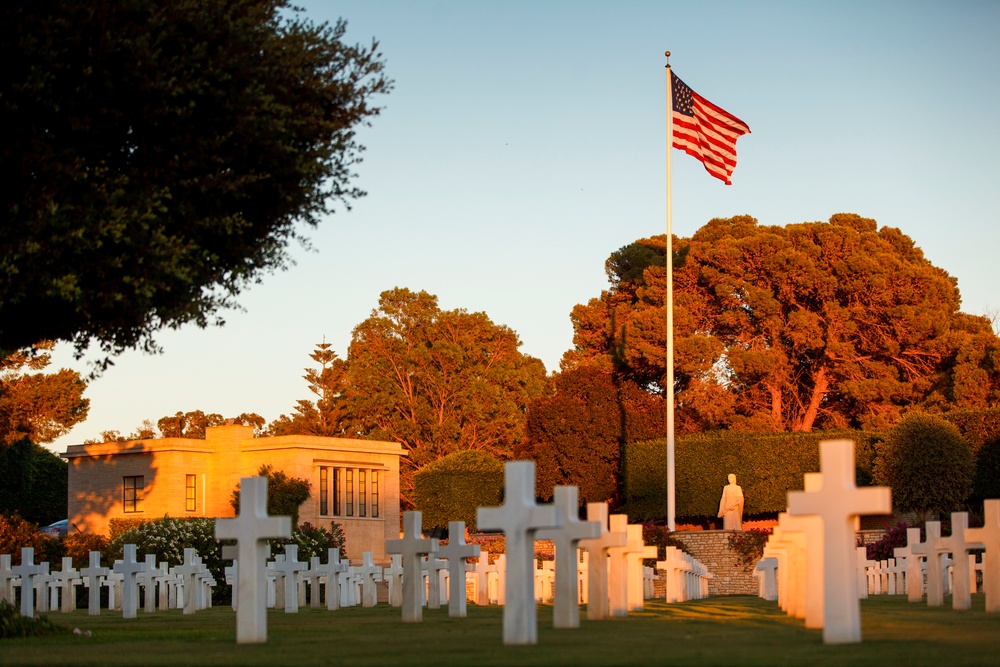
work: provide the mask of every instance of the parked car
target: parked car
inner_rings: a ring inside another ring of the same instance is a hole
[[[53,523],[39,530],[44,534],[53,537],[60,537],[65,536],[68,532],[68,520],[64,519]]]

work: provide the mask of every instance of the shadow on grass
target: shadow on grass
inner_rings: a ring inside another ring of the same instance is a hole
[[[234,613],[229,608],[215,608],[184,617],[179,611],[151,613],[129,622],[109,613],[93,618],[82,609],[69,615],[51,614],[54,623],[91,630],[92,638],[66,637],[0,641],[0,665],[263,665],[438,665],[737,665],[979,665],[1000,664],[1000,615],[986,615],[982,595],[974,596],[974,611],[954,612],[950,607],[931,609],[922,604],[909,604],[901,596],[872,598],[862,603],[863,644],[825,647],[820,631],[805,630],[801,623],[782,614],[776,605],[750,596],[721,597],[674,605],[653,601],[627,618],[601,622],[582,621],[580,630],[551,629],[551,606],[539,606],[539,642],[537,646],[503,647],[501,608],[470,605],[466,619],[450,619],[446,610],[425,610],[423,624],[402,624],[399,611],[383,605],[374,609],[354,608],[332,612],[304,609],[297,614],[269,611],[269,642],[264,645],[236,646]]]

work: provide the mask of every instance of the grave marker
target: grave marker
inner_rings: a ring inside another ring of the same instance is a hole
[[[587,620],[604,620],[610,618],[610,600],[608,562],[609,558],[608,551],[612,548],[624,547],[628,534],[609,531],[608,503],[587,503],[587,521],[597,523],[599,527],[598,537],[581,541],[580,546],[589,552],[588,561],[587,584],[588,592]]]
[[[123,549],[123,560],[115,562],[113,571],[122,575],[122,603],[123,619],[133,619],[137,617],[138,591],[136,579],[137,574],[146,570],[146,564],[136,562],[136,544],[124,544]]]
[[[854,580],[855,519],[863,514],[886,514],[891,512],[891,493],[889,487],[873,487],[859,488],[855,486],[855,461],[853,440],[824,441],[820,443],[820,462],[823,487],[817,491],[789,492],[788,497],[788,513],[794,516],[821,516],[823,521],[824,587],[824,644],[861,642],[860,607]]]
[[[34,547],[21,547],[21,564],[11,567],[11,572],[20,578],[21,597],[20,612],[23,617],[34,617],[34,588],[33,579],[42,572],[43,568],[39,565],[34,564]]]
[[[422,618],[421,590],[423,583],[421,556],[434,553],[437,548],[436,542],[422,537],[422,514],[418,511],[403,512],[403,535],[402,539],[386,540],[386,554],[401,554],[403,567],[402,588],[402,622],[421,622]]]
[[[507,568],[504,613],[504,644],[537,644],[537,616],[534,598],[534,540],[538,530],[561,527],[555,506],[538,506],[535,501],[535,465],[533,461],[505,462],[505,503],[501,507],[477,507],[477,526],[484,531],[504,531],[506,541]]]
[[[448,560],[449,584],[449,617],[465,618],[467,614],[466,587],[466,559],[480,557],[480,545],[470,545],[465,542],[465,521],[451,521],[449,525],[449,540],[448,544],[439,548],[438,555]]]
[[[580,521],[578,517],[579,509],[577,486],[555,486],[553,490],[553,505],[557,508],[562,524],[562,528],[540,530],[537,534],[537,539],[547,539],[553,542],[555,550],[555,569],[553,626],[557,628],[575,628],[580,626],[578,560],[577,546],[583,540],[599,538],[601,534],[601,525],[596,521]]]
[[[263,643],[267,640],[265,567],[267,546],[265,540],[272,538],[286,538],[291,536],[291,517],[269,517],[266,510],[267,494],[267,477],[253,477],[241,479],[240,508],[239,516],[234,519],[217,519],[215,526],[216,539],[237,539],[239,569],[238,576],[237,643]]]
[[[985,596],[985,611],[992,613],[1000,612],[1000,499],[986,499],[984,505],[985,525],[981,528],[971,528],[966,531],[967,538],[982,543],[985,547],[983,558],[983,588]]]

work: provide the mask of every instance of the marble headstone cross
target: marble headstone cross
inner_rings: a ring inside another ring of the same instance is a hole
[[[183,614],[187,615],[196,613],[197,607],[197,595],[195,589],[197,585],[197,577],[201,573],[203,566],[195,548],[184,548],[184,563],[175,567],[174,572],[184,578],[183,579],[184,603]]]
[[[608,549],[624,546],[627,539],[626,533],[611,532],[607,529],[609,524],[607,503],[587,503],[587,521],[597,523],[600,531],[596,538],[581,541],[580,546],[588,552],[588,563],[587,580],[588,590],[587,619],[592,620],[604,620],[610,618],[610,605],[608,559]]]
[[[13,583],[16,577],[11,568],[11,554],[0,554],[0,600],[4,600],[12,604],[14,604]]]
[[[215,526],[216,539],[237,539],[239,568],[237,580],[238,593],[237,618],[237,643],[264,643],[267,639],[266,602],[266,579],[267,539],[291,537],[291,517],[272,517],[267,515],[267,477],[254,477],[241,479],[240,508],[239,516],[234,519],[217,519]]]
[[[855,583],[855,519],[864,514],[887,514],[891,512],[891,490],[887,487],[856,488],[855,483],[855,453],[853,440],[820,442],[820,464],[822,476],[822,488],[817,491],[789,492],[788,497],[788,513],[793,516],[819,515],[823,520],[824,587],[824,644],[856,643],[861,642],[860,606]]]
[[[951,552],[953,564],[953,575],[952,598],[954,610],[966,610],[971,608],[971,599],[969,581],[969,571],[967,554],[970,549],[983,548],[984,544],[970,542],[967,535],[968,525],[968,514],[964,512],[951,512],[951,519],[952,532],[950,536],[938,538],[935,546]]]
[[[377,592],[376,583],[382,581],[382,567],[374,563],[372,552],[368,551],[363,553],[363,561],[359,573],[362,578],[362,606],[368,608],[377,606]]]
[[[986,499],[984,505],[985,525],[981,528],[971,528],[966,531],[967,539],[984,544],[985,550],[983,557],[983,586],[985,597],[985,612],[1000,612],[1000,499]]]
[[[53,578],[56,586],[60,589],[61,595],[61,606],[60,608],[62,613],[70,613],[75,609],[76,603],[76,586],[81,582],[80,578],[80,572],[73,567],[72,561],[72,557],[62,557],[62,567],[60,571],[53,573]]]
[[[282,575],[284,580],[284,613],[297,613],[299,605],[299,591],[297,577],[299,572],[308,569],[308,563],[298,561],[298,544],[289,544],[284,547],[284,560],[275,562],[272,566],[274,570]]]
[[[391,564],[383,570],[383,576],[386,578],[388,587],[388,602],[391,607],[396,608],[402,606],[402,577],[403,573],[402,558],[400,554],[391,554]]]
[[[925,541],[915,543],[910,545],[911,551],[918,556],[923,556],[926,561],[926,580],[927,606],[943,606],[944,593],[941,562],[941,555],[947,551],[938,549],[938,542],[941,536],[941,525],[939,521],[927,521],[925,525],[926,537]]]
[[[633,539],[630,541],[628,533],[628,517],[624,514],[617,514],[609,516],[609,528],[611,533],[625,534],[625,541],[622,546],[609,548],[609,606],[611,617],[624,617],[628,615],[628,595],[627,556],[642,546]]]
[[[560,515],[563,527],[556,529],[539,530],[536,538],[552,540],[555,550],[555,589],[553,615],[553,626],[557,628],[575,628],[580,626],[579,601],[578,546],[581,540],[600,538],[601,526],[597,521],[580,521],[578,517],[579,507],[577,486],[555,486],[553,490],[553,503]]]
[[[88,581],[89,586],[88,609],[88,615],[93,616],[100,615],[100,600],[101,578],[106,576],[109,572],[108,568],[100,566],[100,551],[89,551],[89,566],[82,569],[81,574],[84,579]]]
[[[34,617],[34,609],[33,578],[42,572],[41,566],[34,564],[34,547],[21,547],[21,564],[11,567],[12,574],[20,577],[21,598],[20,609],[21,616]]]
[[[894,548],[894,556],[898,560],[905,557],[905,574],[908,602],[921,602],[923,594],[923,575],[921,565],[921,557],[912,550],[913,545],[920,544],[920,530],[919,527],[907,528],[907,546]]]
[[[156,554],[145,554],[145,569],[136,575],[136,579],[144,593],[144,611],[149,614],[155,610],[156,596],[156,578],[160,574],[156,564]]]
[[[146,570],[147,565],[136,561],[136,544],[125,544],[123,548],[123,560],[115,562],[113,569],[115,573],[121,574],[123,578],[122,601],[123,618],[128,619],[136,618],[138,602],[138,592],[136,578],[137,574]]]
[[[449,540],[447,545],[439,547],[438,556],[447,559],[449,576],[449,617],[463,618],[467,617],[466,582],[466,562],[468,558],[478,558],[480,554],[480,545],[470,545],[465,542],[465,521],[451,521],[449,525]]]
[[[401,554],[403,567],[402,592],[402,622],[420,622],[422,618],[421,589],[423,585],[423,577],[420,556],[432,554],[436,551],[436,542],[422,537],[422,514],[418,511],[403,512],[403,535],[401,539],[386,540],[386,554]]]
[[[506,591],[503,618],[503,643],[510,645],[537,644],[537,615],[534,597],[534,541],[538,530],[560,527],[560,518],[555,506],[539,506],[535,500],[535,463],[531,461],[505,462],[505,501],[503,507],[477,507],[477,525],[482,531],[504,531],[506,542]]]

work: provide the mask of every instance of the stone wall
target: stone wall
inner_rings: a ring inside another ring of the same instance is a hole
[[[738,562],[736,553],[730,550],[727,540],[732,531],[708,530],[706,531],[681,531],[672,533],[671,536],[685,545],[685,550],[692,556],[702,562],[714,577],[709,580],[709,595],[758,595],[758,581],[752,576],[752,569],[744,569]]]

